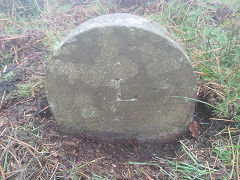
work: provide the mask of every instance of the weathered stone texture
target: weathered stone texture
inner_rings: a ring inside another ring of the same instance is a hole
[[[74,134],[83,133],[91,137],[109,141],[116,140],[130,139],[145,140],[156,140],[163,141],[175,138],[185,131],[193,115],[194,109],[194,102],[185,100],[184,98],[177,98],[172,96],[177,96],[195,98],[196,94],[196,81],[193,69],[188,58],[182,49],[175,41],[170,38],[168,33],[159,25],[141,17],[127,14],[114,14],[97,17],[82,24],[75,30],[67,36],[55,53],[48,66],[46,81],[46,87],[48,100],[55,117],[61,126],[61,131]]]

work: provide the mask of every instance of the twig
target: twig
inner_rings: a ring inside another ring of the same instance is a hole
[[[146,176],[148,180],[155,180],[149,176],[144,170],[140,169],[145,176]]]
[[[13,46],[15,55],[15,61],[17,65],[19,65],[18,56],[17,50],[16,46]]]
[[[224,98],[224,95],[220,92],[204,84],[205,87],[212,90],[214,92],[223,98]]]
[[[57,162],[57,164],[54,170],[54,171],[51,176],[50,179],[51,180],[56,172],[57,168],[58,168],[59,162]]]
[[[169,17],[168,18],[172,23],[174,26],[177,26],[175,22]]]
[[[12,155],[18,166],[20,167],[20,164],[16,157],[14,153],[9,150],[9,149],[8,147],[8,152]],[[5,146],[1,144],[0,144],[4,149],[5,147]]]
[[[206,161],[209,173],[210,177],[211,180],[213,180],[211,171],[209,166],[208,161]]]
[[[14,153],[13,155],[13,151],[12,153],[8,148],[8,151],[14,158],[19,167],[20,167],[20,164],[18,160],[15,155]]]
[[[12,106],[17,106],[19,104],[25,103],[30,101],[34,99],[31,97],[29,98],[28,98],[18,102]]]
[[[131,171],[130,170],[128,166],[128,178],[131,179],[132,179]]]
[[[42,168],[42,164],[41,163],[34,153],[27,147],[26,146],[27,149],[37,161],[40,167]]]
[[[27,36],[19,35],[15,35],[15,36],[7,38],[1,39],[0,38],[0,42],[2,40],[7,40],[20,39],[25,37]]]
[[[226,119],[214,118],[209,118],[212,120],[223,121],[230,122],[234,122],[236,121]]]
[[[3,135],[6,130],[6,128],[1,132],[0,137]]]
[[[5,65],[2,73],[5,73],[7,69],[7,65]]]
[[[49,108],[49,105],[47,106],[38,112],[37,114],[39,114]]]
[[[221,88],[229,88],[227,86],[220,84],[212,82],[209,84],[214,85]]]
[[[0,169],[1,179],[4,180],[5,180],[5,177],[2,166],[1,165],[0,163]]]
[[[0,105],[0,110],[1,110],[4,102],[6,91],[4,90],[1,100]]]
[[[198,160],[198,158],[192,153],[191,152],[189,148],[182,142],[184,141],[180,141],[181,144],[187,149],[189,154],[193,156],[195,158],[195,164],[197,161],[196,160]]]
[[[45,165],[39,173],[39,174],[36,179],[40,179],[41,176],[44,171],[47,164],[45,164]]]
[[[15,174],[19,173],[25,170],[24,169],[22,169],[18,171],[13,171],[13,172],[12,171],[10,175],[8,175],[10,173],[6,174],[6,179],[10,179],[10,177],[14,176]],[[8,176],[7,175],[8,175]]]
[[[216,51],[217,52],[223,49],[224,48],[215,48],[217,49],[208,50],[210,51],[205,51],[197,52],[198,55],[202,55],[208,53]]]
[[[26,147],[29,147],[30,148],[39,154],[40,154],[42,153],[37,150],[37,149],[30,145],[24,142],[10,136],[8,136],[6,137],[10,138],[20,144]]]
[[[217,72],[222,74],[220,61],[220,57],[219,56],[215,56],[217,63]]]
[[[214,162],[213,166],[213,170],[216,166],[216,163],[218,159],[218,155],[217,155]]]
[[[90,177],[85,174],[81,171],[78,170],[77,172],[82,175],[86,177],[88,179],[92,179]]]

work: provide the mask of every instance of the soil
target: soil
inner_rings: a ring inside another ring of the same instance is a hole
[[[88,138],[83,135],[74,138],[69,136],[60,134],[58,131],[58,127],[49,107],[45,93],[43,88],[31,97],[26,99],[22,98],[21,99],[12,97],[6,100],[1,111],[1,117],[6,117],[8,125],[3,126],[0,130],[3,131],[4,127],[10,129],[19,128],[30,124],[34,127],[40,127],[38,133],[41,138],[36,138],[35,143],[34,143],[38,151],[44,151],[44,157],[41,162],[44,166],[45,162],[51,161],[58,162],[59,166],[58,171],[65,178],[69,178],[71,175],[71,171],[63,173],[60,172],[69,169],[73,169],[80,165],[93,160],[97,162],[91,163],[84,168],[80,174],[84,174],[83,179],[91,175],[92,171],[96,174],[101,174],[101,176],[109,177],[109,172],[114,177],[118,179],[145,179],[146,177],[145,172],[155,179],[167,179],[168,177],[162,173],[158,167],[154,166],[145,166],[140,168],[141,175],[137,175],[135,172],[135,166],[131,166],[128,162],[153,162],[159,162],[163,165],[168,158],[176,159],[181,145],[179,140],[184,139],[194,140],[189,130],[184,136],[177,140],[172,142],[163,144],[158,142],[152,143],[139,143],[135,141],[110,143],[96,141]],[[37,73],[44,73],[46,64],[43,60],[39,59],[37,66],[31,66],[35,62],[28,62],[29,66],[22,67],[16,66],[9,67],[5,73],[12,71],[16,76],[9,81],[3,81],[0,83],[0,87],[5,90],[8,95],[16,90],[16,84],[26,81],[26,71]],[[203,104],[197,103],[194,119],[203,122],[209,122],[211,110]],[[25,142],[31,142],[34,134],[32,130],[18,131],[15,132],[15,138]],[[203,139],[208,137],[205,135],[202,139],[202,146],[210,146]],[[209,126],[202,125],[202,132],[209,130]],[[33,67],[32,71],[29,71],[28,67]],[[15,178],[19,178],[19,174],[18,176],[12,176]],[[218,128],[216,125],[214,128]]]
[[[159,143],[139,143],[134,141],[113,143],[110,144],[93,140],[82,135],[76,138],[65,135],[59,134],[57,124],[48,105],[43,85],[26,97],[20,97],[17,91],[17,85],[25,83],[30,83],[38,81],[44,82],[46,63],[45,57],[51,55],[51,52],[44,47],[34,42],[38,42],[46,36],[41,32],[36,31],[32,32],[27,32],[24,37],[9,41],[0,41],[0,43],[5,43],[7,50],[14,46],[22,50],[18,53],[19,61],[12,65],[5,66],[1,69],[0,90],[0,99],[1,103],[0,114],[0,171],[6,159],[8,163],[6,166],[6,179],[71,179],[76,175],[82,179],[87,179],[94,176],[97,178],[99,176],[110,179],[171,179],[165,172],[172,173],[177,179],[178,177],[169,161],[191,161],[181,147],[184,143],[192,153],[197,155],[199,161],[205,162],[207,160],[210,166],[219,169],[220,173],[215,176],[220,180],[229,170],[224,168],[220,161],[217,161],[216,155],[210,151],[214,141],[218,141],[216,134],[222,130],[228,124],[223,121],[209,121],[212,114],[212,109],[201,103],[197,103],[194,120],[199,121],[201,125],[201,134],[198,139],[194,139],[189,131],[177,140],[173,142],[163,144]],[[204,101],[209,98],[199,84],[199,99]],[[78,16],[72,16],[78,20],[74,21],[76,26],[87,18]],[[12,72],[12,78],[3,80],[5,75]],[[68,20],[69,16],[63,16]],[[127,9],[122,12],[129,12]],[[63,24],[68,24],[64,20]]]

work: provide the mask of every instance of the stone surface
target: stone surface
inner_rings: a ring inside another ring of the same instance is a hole
[[[173,40],[169,36],[165,29],[153,22],[144,18],[128,14],[111,14],[97,17],[82,24],[67,36],[55,53],[48,66],[46,81],[46,90],[49,103],[55,117],[59,123],[60,130],[65,133],[75,134],[84,133],[88,136],[108,141],[129,139],[166,141],[175,138],[180,135],[185,131],[189,124],[194,112],[194,102],[176,96],[195,98],[196,94],[196,81],[193,69],[188,58],[180,46]]]

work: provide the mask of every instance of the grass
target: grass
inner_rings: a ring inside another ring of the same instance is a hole
[[[178,162],[170,162],[171,165],[175,165],[173,167],[175,171],[180,173],[180,177],[186,179],[200,179],[204,180],[206,177],[206,175],[211,175],[217,172],[218,170],[211,168],[206,166],[206,164],[200,164],[191,152],[187,150],[185,145],[182,142],[183,146],[182,147],[185,152],[190,158],[192,161],[192,163],[182,161]]]
[[[239,32],[235,28],[233,23],[231,31],[227,29],[219,22],[214,22],[213,14],[211,18],[211,11],[213,12],[222,7],[209,7],[207,4],[200,1],[199,4],[192,5],[188,2],[183,6],[181,1],[171,1],[171,3],[165,5],[165,10],[159,15],[153,15],[152,18],[164,26],[177,37],[180,41],[184,43],[187,52],[199,76],[199,83],[203,84],[222,99],[214,102],[218,108],[215,112],[217,116],[235,120],[240,124],[239,117],[240,107],[239,98],[240,88],[239,84],[240,80],[239,65],[240,61]]]
[[[4,162],[3,171],[4,173],[6,170],[7,163],[8,155],[8,151],[6,151]],[[1,180],[3,180],[3,177],[1,177]]]
[[[222,22],[215,22],[212,13],[224,7],[224,5],[214,6],[209,6],[206,2],[200,1],[193,6],[191,2],[184,4],[180,1],[170,1],[170,3],[165,5],[164,10],[159,14],[150,17],[164,26],[178,38],[184,45],[198,75],[198,83],[209,89],[206,91],[213,93],[218,99],[209,99],[207,104],[213,108],[214,116],[217,117],[234,121],[236,130],[239,130],[240,121],[239,117],[240,113],[240,59],[240,42],[239,25],[237,28],[234,20],[231,22],[230,18],[226,15],[226,19],[222,19]],[[184,178],[191,179],[195,178],[199,179],[204,178],[204,174],[214,173],[201,166],[191,157],[193,163],[176,162],[175,170],[184,175]],[[231,138],[231,132],[229,132],[229,137],[231,141],[231,146],[222,146],[214,147],[213,150],[222,162],[227,163],[224,165],[233,167],[236,160],[236,151],[239,152],[239,146],[235,144],[239,141],[239,137],[235,137],[234,143]],[[226,179],[236,178],[238,169],[233,168],[230,174],[225,176]],[[240,12],[233,8],[233,12],[229,12],[233,16],[239,16]],[[196,172],[201,177],[192,177]],[[228,27],[232,27],[230,29],[226,27],[225,21],[228,21]],[[185,152],[190,156],[190,155],[185,148]],[[234,171],[236,175],[232,175]],[[237,8],[240,4],[239,2]]]
[[[205,97],[205,101],[183,97],[178,97],[199,102],[209,106],[213,113],[211,117],[216,120],[209,123],[216,125],[219,121],[227,122],[217,131],[203,133],[198,141],[186,139],[181,140],[181,148],[176,152],[176,158],[165,158],[163,162],[159,161],[153,162],[129,162],[125,164],[134,168],[132,172],[137,179],[144,178],[150,179],[154,174],[143,169],[155,167],[155,171],[159,172],[165,179],[239,179],[240,124],[240,26],[239,22],[240,14],[240,2],[236,0],[231,1],[223,0],[219,3],[208,3],[211,1],[185,1],[171,0],[158,2],[141,14],[147,16],[167,29],[185,49],[195,70],[198,81],[198,95]],[[34,1],[28,1],[31,7],[26,14],[17,14],[21,9],[13,9],[14,13],[0,15],[0,25],[7,37],[22,36],[26,32],[33,29],[44,32],[44,38],[36,44],[30,44],[30,47],[47,49],[52,52],[66,34],[82,22],[95,16],[110,13],[113,8],[115,12],[128,12],[128,9],[121,9],[111,1],[103,1],[99,0],[91,2],[89,4],[72,9],[71,0],[65,1],[48,0],[48,6],[38,7]],[[97,160],[80,162],[70,161],[61,162],[57,156],[53,158],[51,153],[60,151],[53,148],[47,148],[50,143],[43,143],[48,137],[43,136],[45,127],[43,124],[35,123],[32,116],[24,116],[24,123],[17,126],[10,123],[9,127],[2,128],[2,133],[14,129],[20,140],[14,142],[23,148],[17,148],[19,155],[14,159],[15,150],[6,148],[7,144],[0,151],[5,153],[0,161],[4,173],[8,173],[9,169],[16,160],[20,162],[19,157],[29,160],[29,165],[24,162],[21,170],[26,169],[30,172],[29,177],[37,177],[51,179],[65,178],[78,179],[82,177],[98,180],[117,178],[109,172],[105,173],[95,172],[92,168],[88,174],[83,173],[91,166],[95,164]],[[1,70],[9,65],[16,64],[19,59],[20,65],[25,56],[18,56],[29,52],[34,55],[34,50],[30,48],[25,51],[20,51],[25,43],[16,44],[10,40],[6,40],[7,47],[1,55]],[[15,84],[17,95],[20,99],[33,96],[43,88],[42,79],[36,76],[32,79]],[[15,73],[9,72],[1,77],[5,81],[10,81]],[[40,170],[37,174],[31,171],[30,167]],[[44,56],[46,61],[51,57],[51,53]],[[128,166],[124,175],[125,179],[129,171]],[[141,11],[129,12],[134,13],[142,12],[144,8],[140,6]],[[43,148],[42,154],[36,153]],[[17,48],[17,54],[13,49]],[[6,11],[10,12],[11,8]],[[44,122],[44,118],[40,121]]]
[[[11,81],[14,77],[15,76],[14,72],[11,71],[7,73],[2,76],[2,80],[5,81]]]
[[[73,162],[69,162],[74,166],[70,169],[67,169],[63,171],[56,173],[60,175],[58,176],[62,176],[59,174],[62,174],[67,173],[71,175],[71,179],[76,180],[80,179],[81,177],[85,177],[89,178],[90,177],[86,175],[82,172],[81,171],[82,167],[83,169],[84,167],[96,162],[97,161],[103,158],[99,158],[95,159],[91,161],[78,165],[77,165]],[[93,178],[95,175],[95,178],[103,178],[95,174],[93,174]]]
[[[160,163],[154,162],[139,162],[141,163],[137,162],[127,162],[127,164],[136,166],[136,168],[135,173],[139,176],[140,176],[139,174],[141,173],[141,169],[137,168],[140,166],[154,166],[158,168],[160,169],[158,170],[160,170],[171,179],[175,179],[174,176],[174,174],[165,170],[161,167]]]
[[[231,170],[226,178],[227,179],[231,179],[236,177],[239,176],[239,155],[240,147],[239,143],[240,141],[240,137],[238,134],[238,140],[236,144],[234,142],[233,144],[233,139],[231,133],[230,128],[228,128],[228,132],[229,138],[226,146],[226,141],[220,140],[218,143],[218,145],[213,147],[213,152],[215,152],[221,161],[224,165],[224,166],[232,168],[231,169]]]
[[[43,86],[43,82],[41,81],[37,81],[39,82],[29,82],[31,83],[27,82],[22,84],[17,84],[16,87],[16,92],[17,96],[21,98],[25,97],[29,97],[30,96],[34,97],[34,94]]]
[[[191,153],[183,142],[181,142],[183,151],[185,152],[188,157],[185,161],[174,161],[169,158],[168,163],[163,163],[161,161],[153,162],[145,162],[141,163],[135,162],[128,162],[128,164],[137,166],[153,166],[157,167],[161,171],[170,179],[196,179],[202,180],[206,179],[207,176],[211,175],[211,176],[218,172],[218,170],[211,168],[207,166],[202,162],[198,162],[195,155]],[[171,170],[164,170],[161,165],[165,165],[166,167],[166,164],[170,164],[168,165],[171,166]],[[176,174],[177,172],[177,176],[176,178]],[[190,160],[190,161],[187,160],[191,159]]]

